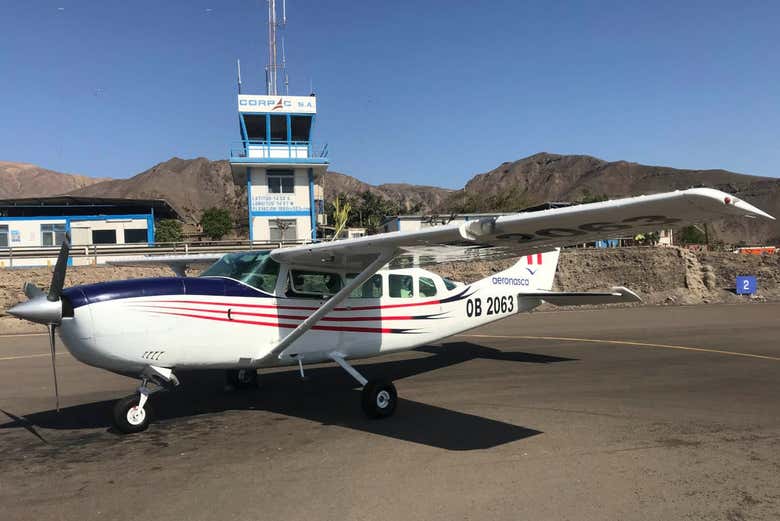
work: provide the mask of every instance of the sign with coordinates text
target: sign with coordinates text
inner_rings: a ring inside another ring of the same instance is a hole
[[[279,212],[302,211],[309,212],[309,208],[296,204],[294,195],[290,194],[259,194],[252,196],[252,206],[251,211],[256,212]]]

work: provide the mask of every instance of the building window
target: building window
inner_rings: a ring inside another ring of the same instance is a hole
[[[148,238],[147,229],[124,229],[124,243],[147,243]]]
[[[281,171],[269,170],[267,174],[268,189],[269,193],[287,193],[291,194],[294,193],[294,173],[290,171]]]
[[[425,277],[419,277],[419,295],[422,297],[431,297],[436,296],[437,290],[434,282],[432,279]]]
[[[359,287],[352,291],[349,298],[381,298],[383,294],[382,283],[382,276],[377,274],[370,278]],[[347,274],[346,278],[348,282],[354,279],[358,274]]]
[[[282,242],[294,240],[297,240],[297,228],[295,219],[274,219],[269,221],[270,241],[273,242]]]
[[[391,274],[389,277],[389,296],[396,298],[413,298],[413,277],[406,275],[397,275]]]
[[[110,229],[112,230],[92,230],[92,244],[116,244],[116,230]]]
[[[9,244],[9,238],[8,234],[9,232],[8,225],[0,225],[0,248],[8,248]]]
[[[40,224],[41,234],[42,246],[56,246],[61,244],[65,237],[66,227],[64,223],[60,224]]]

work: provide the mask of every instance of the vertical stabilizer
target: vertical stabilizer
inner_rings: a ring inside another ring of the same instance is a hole
[[[559,259],[560,249],[556,249],[547,252],[530,254],[522,257],[512,267],[485,279],[494,285],[513,286],[520,292],[532,292],[542,290],[548,291],[552,289]]]

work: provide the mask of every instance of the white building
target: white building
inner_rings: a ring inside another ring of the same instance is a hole
[[[0,267],[46,265],[53,259],[46,257],[30,257],[13,259],[15,253],[43,248],[59,248],[66,233],[70,233],[73,247],[100,245],[150,245],[155,243],[155,218],[180,218],[175,210],[164,200],[145,200],[60,196],[48,197],[0,200]]]

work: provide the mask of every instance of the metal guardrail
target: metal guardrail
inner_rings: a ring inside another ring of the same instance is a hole
[[[226,253],[239,251],[272,249],[309,243],[312,241],[299,241],[267,242],[243,240],[235,241],[211,241],[160,243],[151,244],[143,243],[136,244],[82,245],[73,245],[69,254],[73,258],[87,258],[91,257],[96,265],[101,257],[139,255],[174,255],[206,253]],[[4,261],[8,263],[8,267],[14,267],[14,259],[18,260],[36,258],[57,258],[60,247],[24,247],[0,248],[0,262]]]

